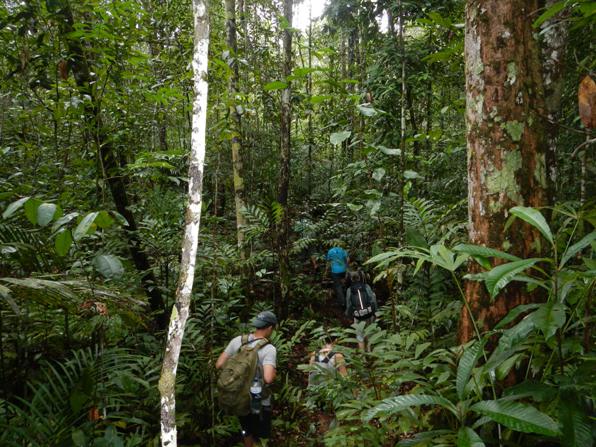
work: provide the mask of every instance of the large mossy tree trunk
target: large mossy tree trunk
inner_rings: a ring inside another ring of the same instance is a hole
[[[277,225],[277,245],[279,264],[279,272],[280,294],[276,309],[283,318],[287,316],[289,303],[290,284],[289,240],[290,218],[288,204],[290,177],[291,131],[291,87],[288,80],[288,86],[281,92],[280,153],[279,179],[278,192],[278,201],[283,211],[281,220]],[[283,7],[283,12],[287,25],[283,32],[283,67],[282,72],[284,79],[291,75],[292,61],[292,16],[293,0],[284,0]]]
[[[188,201],[185,218],[185,230],[182,243],[182,251],[179,277],[175,303],[171,313],[159,385],[161,408],[161,446],[175,447],[177,443],[175,411],[175,390],[177,367],[189,309],[194,279],[195,265],[199,235],[202,201],[202,185],[206,144],[206,129],[208,84],[207,80],[209,37],[209,20],[206,0],[193,0],[194,30],[194,46],[192,63],[195,95],[193,106],[191,149],[189,160],[189,178]]]
[[[465,57],[467,142],[468,148],[468,191],[469,237],[472,243],[509,252],[523,258],[537,255],[540,247],[538,231],[518,220],[505,232],[505,226],[510,208],[518,205],[538,207],[548,205],[545,154],[543,90],[539,47],[532,26],[538,7],[538,0],[519,2],[514,0],[468,0],[466,8]],[[490,329],[515,306],[540,299],[518,283],[508,286],[493,302],[481,282],[468,282],[466,286],[466,299],[481,329]],[[460,341],[465,342],[474,336],[471,317],[464,307],[460,324]],[[475,264],[470,267],[471,273],[477,273],[481,267]]]

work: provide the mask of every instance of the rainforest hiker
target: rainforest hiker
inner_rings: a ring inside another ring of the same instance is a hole
[[[336,300],[336,302],[342,309],[345,305],[345,299],[343,279],[344,279],[349,263],[348,253],[340,246],[335,246],[329,250],[326,256],[326,260],[329,262],[331,275],[333,282]]]
[[[318,367],[339,373],[343,377],[347,376],[347,370],[343,354],[334,350],[335,342],[327,343],[318,351],[311,353],[309,364],[312,365],[317,365]],[[311,371],[309,374],[309,387],[318,385],[321,381],[320,377],[322,375],[320,371]]]
[[[326,387],[325,378],[334,377],[338,374],[343,377],[347,377],[347,371],[345,359],[342,353],[335,351],[336,346],[334,341],[324,344],[320,350],[311,353],[309,364],[317,369],[309,372],[308,387],[313,393],[317,409],[318,427],[319,433],[323,434],[328,431],[330,425],[334,418],[334,401],[329,399],[328,396],[320,387]]]
[[[216,362],[216,368],[221,369],[229,359],[237,355],[243,346],[243,339],[247,339],[244,346],[250,348],[259,347],[256,372],[251,384],[251,410],[245,415],[238,416],[242,430],[243,440],[246,447],[254,446],[259,439],[269,438],[271,433],[271,393],[268,386],[276,379],[276,348],[268,341],[277,323],[277,319],[274,313],[269,311],[265,311],[258,314],[253,320],[252,324],[255,328],[254,332],[244,336],[240,335],[231,340]]]
[[[365,327],[375,320],[376,312],[378,307],[375,294],[366,281],[366,274],[361,270],[350,271],[347,276],[347,282],[349,286],[346,293],[346,315],[354,318],[354,323],[365,321]],[[362,333],[358,333],[357,337],[359,348],[363,350],[367,348],[367,341]]]

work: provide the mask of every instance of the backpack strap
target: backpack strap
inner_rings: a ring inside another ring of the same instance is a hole
[[[252,339],[254,340],[249,340],[249,334],[243,334],[241,340],[241,348],[244,346],[256,341],[260,341],[254,346],[247,349],[253,350],[254,349],[259,350],[266,345],[269,344],[269,340],[263,337]]]
[[[255,345],[254,349],[255,349],[258,351],[262,348],[268,344],[269,344],[269,340],[268,339],[263,337],[264,338],[259,338],[252,341],[259,340],[261,340]]]
[[[325,364],[329,363],[336,353],[333,351],[329,351],[327,354],[320,362]],[[317,356],[318,357],[320,357],[321,353],[321,351],[318,351]]]

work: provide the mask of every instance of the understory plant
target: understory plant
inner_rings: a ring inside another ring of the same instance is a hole
[[[468,306],[456,271],[469,260],[477,261],[488,270],[479,274],[466,276],[467,280],[483,281],[493,298],[511,281],[525,282],[530,291],[540,286],[548,293],[546,302],[517,306],[492,330],[483,333],[475,322],[476,339],[467,345],[451,349],[451,354],[443,358],[445,372],[437,381],[430,369],[418,371],[421,376],[405,394],[401,389],[392,396],[375,403],[362,413],[364,422],[383,425],[392,420],[409,420],[416,414],[416,436],[400,441],[399,445],[537,445],[548,438],[565,446],[589,446],[593,444],[593,422],[588,416],[594,409],[596,369],[591,334],[591,299],[596,279],[596,265],[593,258],[596,238],[596,232],[585,230],[594,226],[594,211],[577,211],[570,206],[564,205],[553,209],[553,220],[559,224],[555,234],[539,210],[518,206],[510,210],[513,219],[521,219],[539,230],[550,248],[548,257],[524,259],[489,248],[462,243],[451,250],[441,243],[428,248],[410,247],[383,253],[369,260],[383,270],[405,259],[415,259],[417,272],[427,263],[450,272],[460,293],[463,304]],[[513,370],[522,381],[514,387],[506,387],[504,380]],[[488,261],[495,258],[504,261],[495,267]],[[490,339],[492,344],[496,336],[498,341],[494,349],[487,349]]]

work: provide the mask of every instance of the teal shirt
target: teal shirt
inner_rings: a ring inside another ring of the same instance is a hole
[[[348,261],[348,255],[346,251],[340,247],[332,247],[328,252],[326,258],[331,264],[331,272],[338,274],[345,273],[347,269]]]

